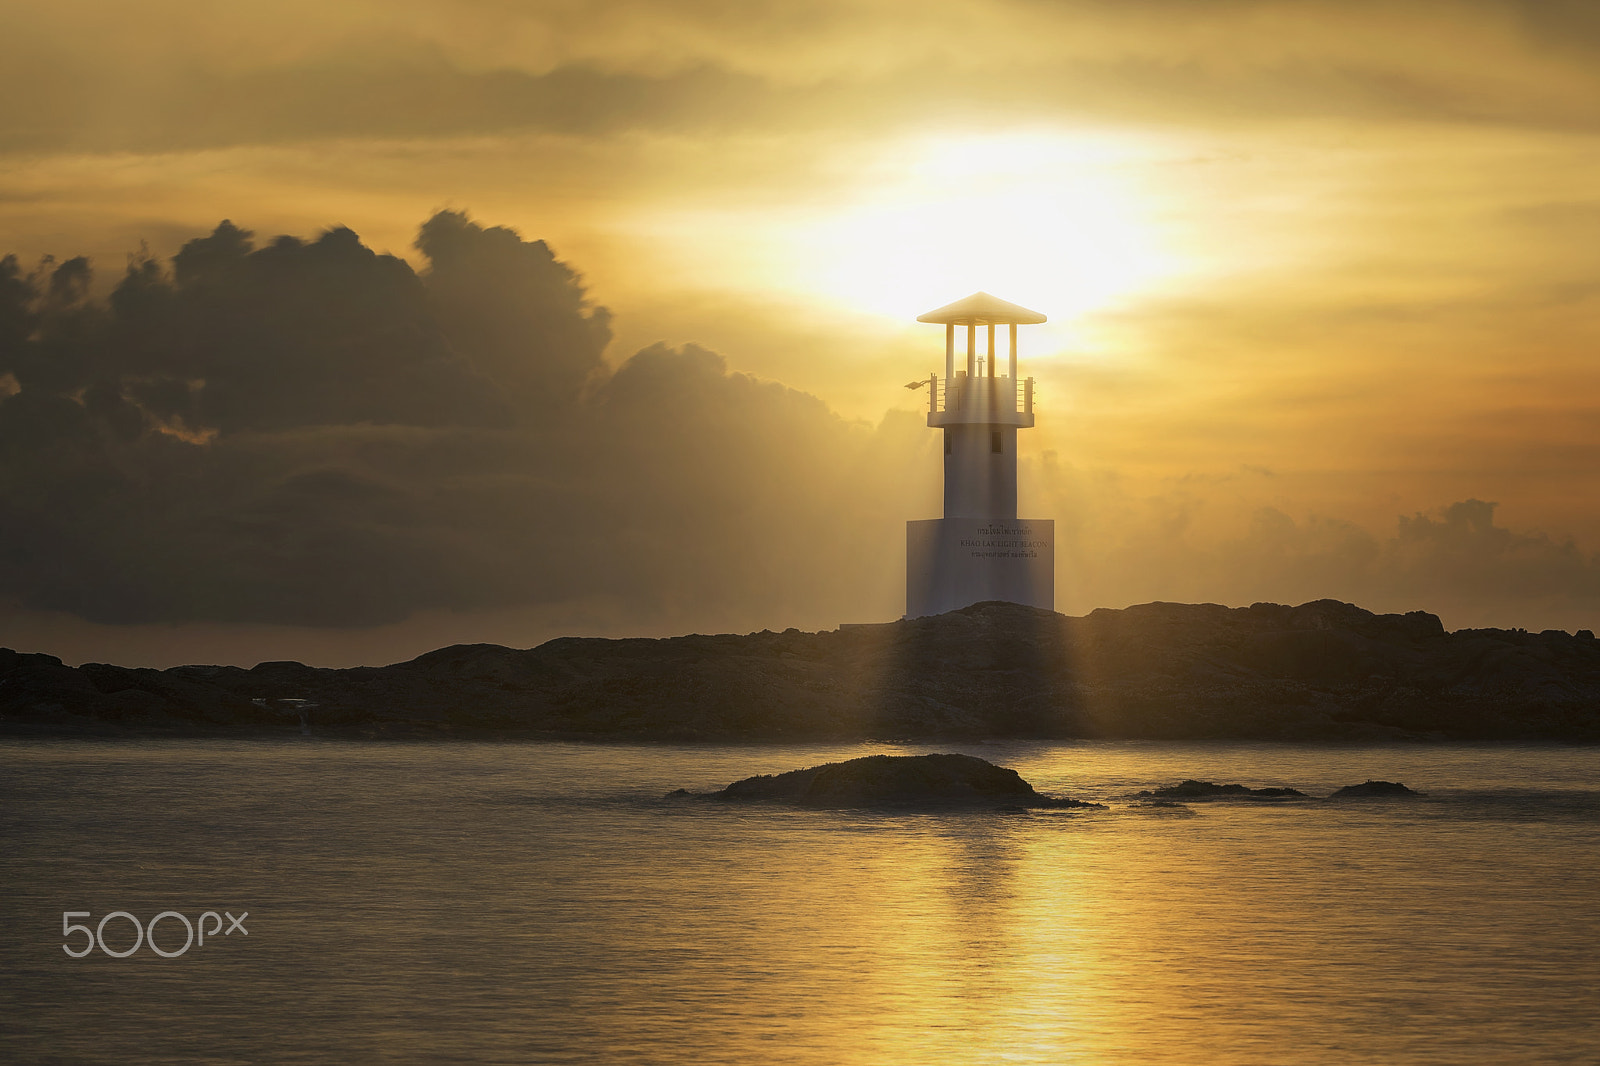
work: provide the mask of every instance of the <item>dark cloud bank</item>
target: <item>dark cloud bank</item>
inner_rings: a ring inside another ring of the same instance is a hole
[[[77,258],[25,273],[13,257],[0,261],[0,603],[111,624],[239,623],[355,628],[400,621],[420,611],[483,611],[586,602],[620,622],[613,631],[808,626],[890,617],[900,609],[902,521],[937,512],[938,443],[915,414],[891,414],[877,428],[842,420],[815,397],[729,371],[720,356],[696,347],[650,347],[617,364],[607,363],[608,315],[543,243],[445,211],[423,224],[417,244],[427,269],[369,250],[347,228],[262,244],[227,221],[166,263],[136,256],[106,301],[91,298],[90,263]],[[1266,510],[1243,540],[1204,544],[1139,524],[1064,524],[1061,566],[1093,607],[1148,599],[1307,600],[1336,596],[1383,610],[1433,609],[1466,623],[1587,625],[1600,598],[1600,568],[1573,544],[1495,527],[1492,504],[1466,500],[1433,517],[1407,517],[1389,540],[1337,520],[1296,521]],[[1060,504],[1080,516],[1107,509],[1088,491]]]
[[[541,243],[443,211],[423,225],[417,245],[430,264],[419,275],[404,260],[371,252],[346,228],[307,242],[283,236],[262,247],[229,222],[183,247],[168,268],[137,258],[104,304],[89,299],[89,263],[77,258],[25,276],[13,258],[0,267],[0,531],[0,598],[110,624],[209,621],[357,627],[399,620],[420,609],[472,610],[600,597],[640,615],[672,616],[689,607],[723,622],[774,616],[809,603],[846,603],[895,561],[846,551],[839,513],[870,522],[886,489],[872,479],[914,463],[872,458],[894,432],[845,423],[812,396],[729,372],[719,356],[695,347],[648,347],[613,369],[604,362],[609,313],[588,303],[581,281]],[[894,538],[861,538],[894,551]]]

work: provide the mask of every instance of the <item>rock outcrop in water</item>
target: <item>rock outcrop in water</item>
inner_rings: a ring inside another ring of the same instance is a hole
[[[1275,800],[1306,798],[1306,794],[1296,789],[1287,787],[1274,787],[1252,788],[1236,783],[1222,785],[1188,778],[1177,785],[1138,792],[1136,796],[1170,800],[1191,799],[1240,798]]]
[[[1157,603],[1072,617],[1010,604],[985,603],[940,616],[834,630],[647,639],[560,638],[526,651],[485,644],[449,647],[394,666],[332,670],[279,661],[254,667],[188,666],[159,671],[90,664],[74,670],[51,656],[0,651],[0,733],[74,734],[301,732],[353,736],[618,738],[679,741],[1036,738],[1269,739],[1300,741],[1491,740],[1600,742],[1600,644],[1588,633],[1469,630],[1447,633],[1433,614],[1377,615],[1334,600],[1293,607],[1260,603],[1247,608]]]
[[[961,807],[1102,808],[1101,804],[1041,795],[1015,771],[972,756],[960,754],[933,754],[917,756],[875,755],[772,775],[763,775],[744,779],[700,798],[725,802],[785,802],[811,807]],[[692,796],[680,790],[671,797]]]
[[[1417,797],[1425,795],[1397,782],[1369,780],[1361,784],[1342,787],[1330,795],[1331,799],[1354,798],[1391,798]]]

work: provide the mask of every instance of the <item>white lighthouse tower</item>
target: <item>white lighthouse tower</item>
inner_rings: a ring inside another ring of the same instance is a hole
[[[918,317],[918,321],[946,325],[945,370],[909,387],[929,387],[928,425],[944,432],[944,518],[907,522],[907,618],[936,614],[992,599],[1054,609],[1053,521],[1017,518],[1017,432],[1034,426],[1034,380],[1018,378],[1017,326],[1046,322],[1046,316],[981,292]],[[1008,327],[1009,355],[1005,374],[999,373],[994,331],[1000,324]],[[957,327],[965,327],[965,368],[957,367]],[[986,330],[986,356],[977,353],[976,331],[981,325]]]

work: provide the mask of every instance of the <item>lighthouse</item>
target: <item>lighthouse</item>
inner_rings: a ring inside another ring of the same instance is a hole
[[[927,425],[942,431],[944,459],[944,517],[907,522],[907,618],[941,613],[986,600],[1001,600],[1054,610],[1054,563],[1053,520],[1018,519],[1017,468],[1017,431],[1034,426],[1034,379],[1018,377],[1017,327],[1046,322],[1044,315],[981,292],[918,317],[917,321],[945,325],[945,369],[907,387],[929,389]],[[996,329],[1006,326],[1008,351],[1003,373],[996,347]],[[984,329],[984,352],[978,351],[978,328]],[[958,341],[964,339],[964,363],[958,363]]]

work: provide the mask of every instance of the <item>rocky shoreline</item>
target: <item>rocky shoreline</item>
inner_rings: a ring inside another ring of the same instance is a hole
[[[1463,630],[1449,633],[1431,614],[1380,615],[1327,599],[1294,607],[1260,603],[1247,608],[1156,603],[1074,617],[1003,603],[982,604],[935,617],[812,633],[796,631],[654,639],[559,638],[527,651],[492,645],[451,646],[396,665],[335,670],[275,661],[253,667],[187,666],[158,671],[89,663],[74,669],[47,655],[0,650],[0,734],[16,736],[320,735],[356,738],[605,739],[692,742],[975,739],[1004,737],[1139,739],[1250,739],[1310,742],[1507,741],[1600,742],[1600,645],[1588,631]]]

